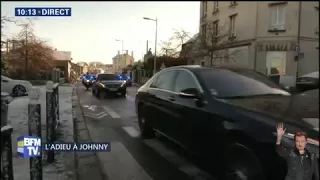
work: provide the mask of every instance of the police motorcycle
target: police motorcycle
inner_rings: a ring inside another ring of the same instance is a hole
[[[84,75],[82,79],[82,82],[83,84],[86,88],[86,90],[90,90],[89,89],[92,85],[95,80],[95,76],[94,75],[90,75],[86,74],[88,75]]]

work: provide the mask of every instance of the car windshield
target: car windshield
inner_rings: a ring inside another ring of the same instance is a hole
[[[98,76],[99,80],[119,80],[119,77],[117,75],[111,74],[99,74]]]
[[[199,71],[199,75],[210,92],[217,97],[223,98],[259,96],[262,95],[291,95],[291,94],[282,89],[280,85],[276,84],[270,80],[264,75],[252,70],[246,69],[221,69],[218,68],[214,69],[204,69],[201,71]]]

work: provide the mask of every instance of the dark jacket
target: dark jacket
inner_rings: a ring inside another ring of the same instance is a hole
[[[289,148],[284,146],[281,144],[276,146],[276,150],[277,148],[277,153],[285,159],[287,163],[288,171],[285,180],[318,180],[319,178],[319,174],[317,156],[314,154],[306,150],[306,154],[302,156],[304,157],[303,159],[297,149],[293,148]]]

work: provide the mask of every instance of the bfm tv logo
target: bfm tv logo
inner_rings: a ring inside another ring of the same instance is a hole
[[[22,137],[18,137],[17,142],[17,151],[19,156],[25,158],[37,157],[41,157],[41,138],[34,136],[20,136]]]

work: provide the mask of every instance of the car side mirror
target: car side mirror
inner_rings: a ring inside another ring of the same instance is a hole
[[[185,98],[199,98],[201,93],[200,92],[198,89],[194,88],[186,88],[188,89],[184,89],[180,91],[179,96]]]
[[[196,88],[186,88],[188,89],[184,89],[180,91],[179,96],[183,98],[187,98],[194,99],[197,106],[201,107],[205,105],[207,103],[204,100],[203,94]]]

